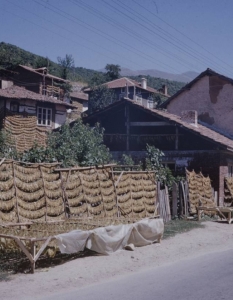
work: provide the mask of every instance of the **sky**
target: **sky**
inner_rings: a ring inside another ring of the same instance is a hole
[[[201,72],[208,68],[233,78],[233,40],[232,36],[233,24],[233,0],[120,0],[0,0],[0,41],[12,44],[39,55],[47,57],[56,62],[58,56],[63,57],[67,54],[72,54],[76,67],[81,67],[98,70],[102,69],[108,64],[117,64],[124,68],[135,70],[155,69],[166,72],[178,74],[190,71]]]

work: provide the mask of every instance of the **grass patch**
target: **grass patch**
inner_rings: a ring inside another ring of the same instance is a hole
[[[205,226],[199,222],[195,221],[186,221],[188,220],[176,219],[178,220],[173,220],[165,224],[163,239],[164,239],[175,236],[177,234],[189,231],[196,228],[204,228]]]

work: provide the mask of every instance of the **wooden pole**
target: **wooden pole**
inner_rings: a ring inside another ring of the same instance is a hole
[[[19,209],[18,204],[17,189],[17,187],[15,177],[15,173],[14,162],[12,162],[13,175],[13,179],[15,191],[16,208],[16,210],[18,221],[19,224],[20,222]]]
[[[129,107],[127,104],[126,109],[126,151],[129,151],[130,149],[129,141],[130,139],[130,120],[129,111]]]
[[[178,190],[177,183],[173,182],[172,189],[172,215],[173,217],[177,216],[177,198],[178,194],[177,196],[178,193],[177,188]]]
[[[42,169],[40,165],[39,168],[41,175],[43,186],[44,191],[45,203],[46,208],[45,215],[45,220],[47,223],[47,197],[45,189],[45,185]]]
[[[119,219],[120,213],[119,209],[118,198],[117,191],[114,178],[113,169],[114,168],[111,168],[112,180],[113,183],[116,196],[116,200],[117,212],[117,216]]]
[[[175,139],[175,150],[178,150],[179,148],[179,130],[177,126],[175,128],[176,132]]]

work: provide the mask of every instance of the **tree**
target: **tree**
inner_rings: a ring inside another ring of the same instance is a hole
[[[94,111],[102,109],[114,102],[115,102],[116,98],[114,92],[105,85],[99,85],[101,86],[94,87],[90,93],[89,97],[88,106],[88,111],[91,113],[95,112]]]
[[[60,77],[66,80],[68,79],[69,72],[70,72],[73,67],[74,69],[74,60],[71,54],[70,55],[66,54],[65,58],[58,57],[58,59],[57,57],[58,63],[61,69],[61,72]]]
[[[35,60],[34,67],[36,68],[40,68],[44,67],[49,68],[49,67],[51,63],[51,62],[48,57],[44,58],[46,57],[37,57],[36,62]]]
[[[61,127],[59,131],[51,133],[48,138],[47,148],[38,147],[36,144],[31,150],[25,152],[20,160],[27,162],[61,162],[63,167],[71,167],[77,165],[84,166],[106,164],[110,161],[111,157],[110,156],[109,150],[103,143],[103,136],[104,130],[97,125],[93,128],[83,124],[81,120],[76,121],[71,128],[67,123]]]
[[[106,77],[108,81],[110,81],[120,78],[120,74],[121,70],[120,66],[117,64],[118,65],[111,64],[107,64],[105,68],[106,72]]]
[[[154,147],[147,144],[146,148],[147,150],[146,165],[146,169],[149,170],[153,170],[155,173],[156,179],[158,180],[163,184],[167,185],[169,189],[172,187],[172,183],[175,181],[175,177],[173,175],[171,171],[168,167],[164,167],[162,163],[162,158],[165,154],[160,150]]]
[[[2,158],[4,157],[10,159],[17,159],[17,153],[15,145],[15,142],[10,133],[3,129],[3,130],[0,131],[0,157]]]
[[[95,72],[89,81],[89,85],[92,89],[93,88],[106,82],[106,78],[104,74],[99,72]]]

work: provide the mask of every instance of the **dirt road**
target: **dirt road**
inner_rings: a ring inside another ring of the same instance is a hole
[[[122,251],[109,256],[94,256],[77,259],[55,267],[43,270],[37,270],[35,274],[19,274],[11,276],[10,281],[0,281],[1,299],[35,299],[38,297],[45,299],[56,292],[64,293],[68,289],[80,288],[95,283],[104,281],[121,275],[125,275],[139,271],[151,267],[163,266],[175,262],[186,259],[191,259],[205,254],[223,251],[233,249],[233,224],[210,222],[205,222],[205,228],[199,228],[185,233],[179,234],[174,237],[164,240],[159,244],[155,244],[139,248],[136,248],[134,252]]]

